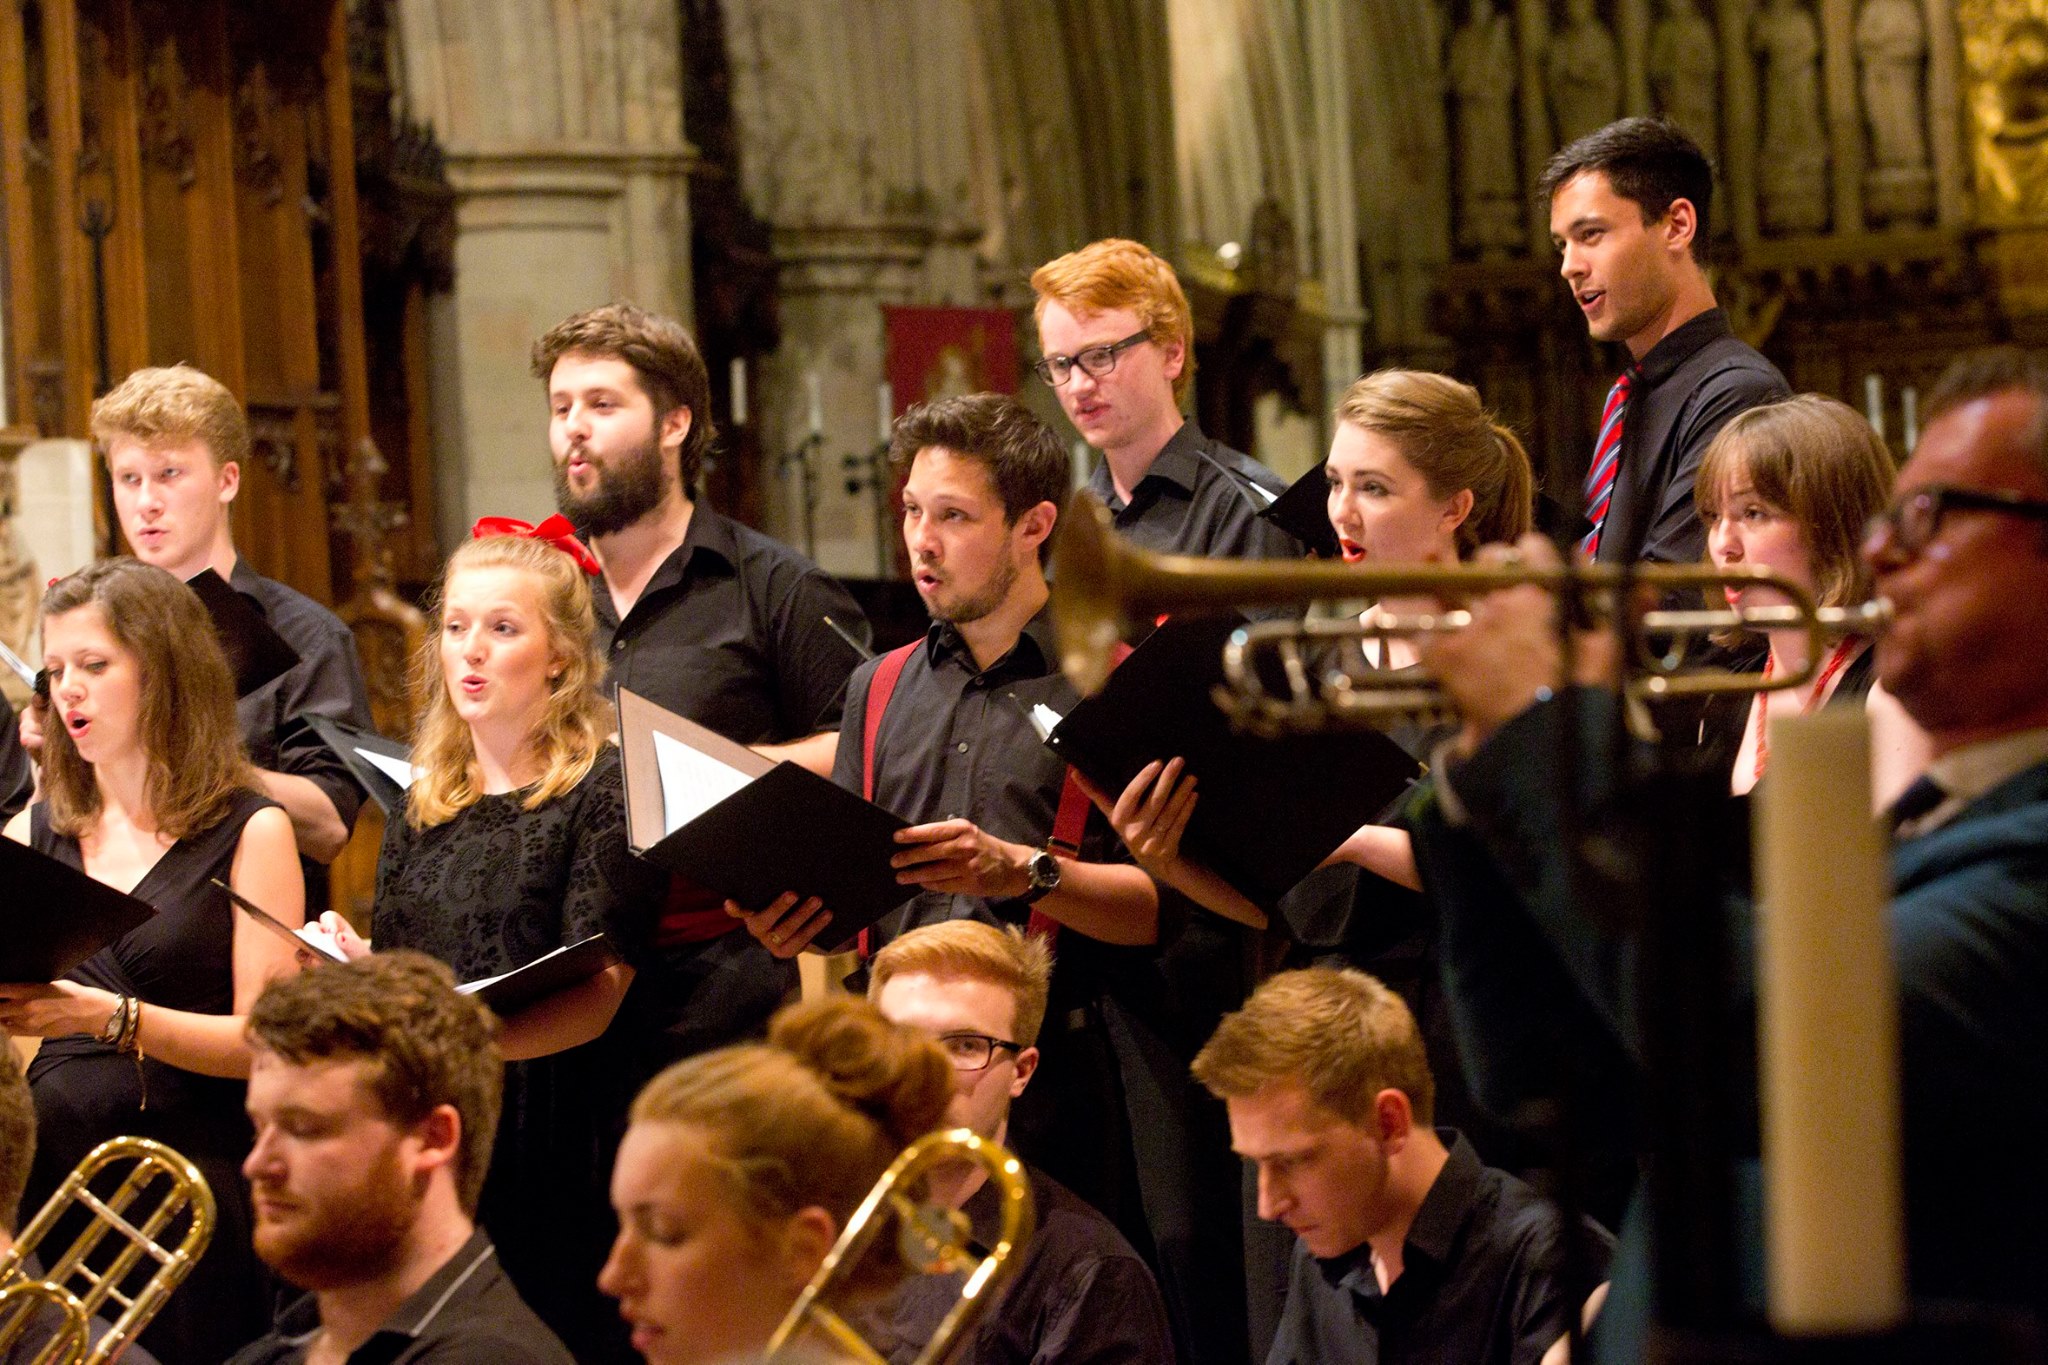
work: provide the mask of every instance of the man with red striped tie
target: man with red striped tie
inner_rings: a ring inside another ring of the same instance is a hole
[[[1587,530],[1579,545],[1584,555],[1601,562],[1699,562],[1704,556],[1704,528],[1693,507],[1693,480],[1700,456],[1722,425],[1742,410],[1790,395],[1785,378],[1766,358],[1733,335],[1705,273],[1714,167],[1698,146],[1669,120],[1634,117],[1617,121],[1566,146],[1549,161],[1539,187],[1551,203],[1551,236],[1562,257],[1561,271],[1596,341],[1625,343],[1632,362],[1609,391],[1584,487]]]

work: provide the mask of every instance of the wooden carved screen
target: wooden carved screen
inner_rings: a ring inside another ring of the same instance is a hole
[[[348,460],[374,431],[365,362],[363,248],[358,222],[356,100],[349,59],[350,13],[341,1],[283,5],[257,0],[0,0],[0,174],[4,174],[9,409],[47,435],[84,436],[92,397],[135,367],[186,360],[217,376],[247,402],[255,445],[234,510],[238,547],[258,569],[329,603],[348,590],[349,545],[331,545],[329,495],[343,487]],[[413,449],[385,450],[399,469],[395,486],[412,492]]]

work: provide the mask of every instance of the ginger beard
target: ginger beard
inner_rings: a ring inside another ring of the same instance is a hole
[[[359,1178],[346,1187],[330,1184],[316,1191],[267,1190],[263,1181],[254,1182],[256,1222],[252,1242],[257,1255],[285,1280],[312,1293],[378,1278],[394,1266],[424,1204],[427,1177],[424,1172],[408,1183],[399,1160],[400,1134],[393,1132],[391,1139],[366,1165]]]

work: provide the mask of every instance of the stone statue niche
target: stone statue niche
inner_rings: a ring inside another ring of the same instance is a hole
[[[1600,16],[1594,0],[1564,0],[1564,23],[1550,39],[1544,59],[1547,91],[1560,145],[1567,144],[1608,124],[1621,115],[1622,73],[1615,37]]]
[[[1522,243],[1522,208],[1515,145],[1516,58],[1511,19],[1489,0],[1470,0],[1466,21],[1451,37],[1446,62],[1446,82],[1451,101],[1455,143],[1454,181],[1457,204],[1456,234],[1459,247],[1485,255],[1500,255]]]
[[[1651,31],[1647,70],[1658,109],[1685,130],[1713,158],[1719,158],[1719,94],[1720,44],[1712,22],[1700,11],[1697,0],[1664,0],[1662,11]]]
[[[1761,58],[1762,131],[1759,164],[1760,217],[1766,229],[1780,233],[1822,231],[1828,226],[1827,144],[1821,109],[1819,70],[1821,43],[1816,20],[1802,0],[1769,0],[1751,23],[1750,48]]]
[[[1927,37],[1918,0],[1864,0],[1854,32],[1870,155],[1864,185],[1866,214],[1875,222],[1921,219],[1933,206],[1933,185],[1925,120],[1924,80]]]

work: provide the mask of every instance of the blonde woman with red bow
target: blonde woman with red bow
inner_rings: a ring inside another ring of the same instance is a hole
[[[414,777],[403,818],[390,821],[379,859],[372,927],[378,948],[407,947],[441,957],[463,981],[499,975],[598,932],[608,934],[625,963],[509,1017],[501,1038],[508,1061],[503,1112],[479,1215],[521,1295],[582,1361],[632,1358],[622,1324],[594,1284],[611,1240],[605,1183],[628,1104],[645,1068],[619,1013],[638,966],[643,966],[666,879],[627,847],[619,750],[608,741],[585,553],[564,528],[489,518],[451,558],[440,583],[432,634],[415,661]],[[329,918],[346,952],[368,948]]]

